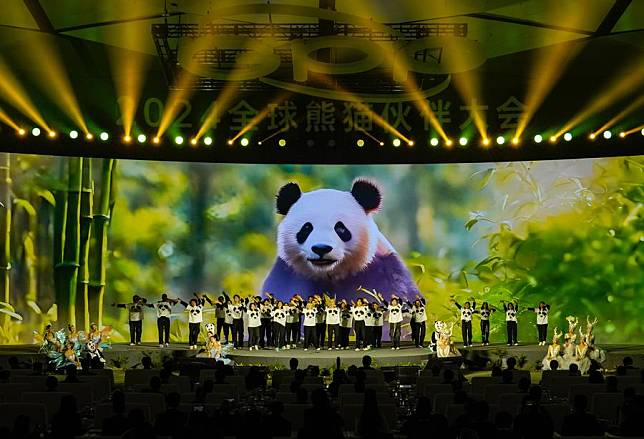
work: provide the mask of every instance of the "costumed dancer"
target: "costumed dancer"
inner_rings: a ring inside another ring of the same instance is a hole
[[[417,296],[417,298],[413,303],[409,303],[414,324],[415,328],[414,334],[415,336],[414,341],[415,347],[420,348],[424,347],[424,343],[426,332],[426,322],[427,318],[425,305],[426,305],[425,299]]]
[[[340,303],[340,329],[339,327],[340,335],[340,347],[344,349],[349,349],[349,339],[351,330],[353,326],[353,314],[350,306],[346,300],[342,299]]]
[[[318,337],[316,336],[317,328],[316,322],[318,313],[318,308],[313,300],[309,300],[306,305],[303,311],[304,321],[303,325],[304,327],[304,343],[303,345],[304,351],[308,351],[309,346],[313,345],[316,350],[320,350],[318,343]]]
[[[536,313],[538,336],[540,346],[545,346],[547,338],[548,317],[550,306],[544,302],[542,300],[537,307],[532,307],[527,309]]]
[[[587,337],[586,333],[582,332],[581,326],[577,329],[579,329],[579,342],[576,347],[576,360],[579,370],[582,375],[585,375],[588,371],[590,367],[591,363],[589,356],[589,346],[587,342]]]
[[[227,304],[225,295],[220,295],[217,300],[215,304],[216,328],[216,333],[218,341],[222,339],[223,334],[226,345],[229,339],[230,327],[232,323],[232,314],[229,320],[231,321],[227,323]]]
[[[440,338],[440,334],[446,324],[440,320],[434,320],[434,331],[431,333],[429,345],[429,349],[433,352],[437,351],[438,342]]]
[[[503,301],[502,302],[506,316],[507,340],[507,346],[518,345],[517,333],[518,331],[517,321],[518,305],[518,301],[505,303],[507,302]]]
[[[216,325],[210,323],[206,325],[207,337],[206,345],[196,356],[200,358],[210,358],[217,361],[221,361],[226,365],[232,365],[233,361],[226,357],[229,347],[222,346],[216,333]]]
[[[206,301],[212,305],[212,302],[205,294],[201,295],[195,294],[195,297],[191,299],[189,303],[182,300],[179,301],[184,305],[187,312],[188,312],[189,328],[189,350],[197,350],[198,337],[203,319],[203,309]]]
[[[370,350],[374,345],[374,333],[375,319],[372,311],[373,307],[373,302],[371,303],[367,300],[364,301],[366,308],[366,314],[364,319],[365,333],[365,343],[366,347],[365,350]]]
[[[296,294],[291,299],[288,306],[289,314],[287,315],[286,326],[286,349],[295,349],[300,337],[300,323],[303,306],[303,301],[302,297]]]
[[[286,322],[289,311],[282,301],[277,300],[273,309],[271,312],[272,322],[273,343],[277,352],[285,347]]]
[[[246,298],[242,300],[238,294],[234,294],[232,301],[228,300],[228,308],[230,311],[232,319],[232,331],[233,345],[234,349],[243,347],[244,333],[244,328],[243,315],[247,308],[248,299]],[[223,294],[228,297],[226,293]]]
[[[161,348],[169,346],[170,332],[170,328],[171,324],[170,319],[172,307],[178,303],[179,303],[179,299],[170,299],[166,293],[162,293],[161,300],[155,303],[146,305],[149,307],[155,308],[157,313],[157,323],[159,343],[159,347]]]
[[[468,347],[472,345],[472,318],[474,310],[476,306],[476,302],[474,300],[472,304],[467,300],[462,307],[456,300],[451,300],[453,302],[460,312],[461,316],[461,326],[462,336],[464,347]]]
[[[489,306],[488,302],[483,302],[479,310],[474,310],[474,312],[479,314],[481,319],[480,322],[482,341],[482,345],[485,346],[489,345],[490,325],[490,318],[492,313],[496,312],[496,308]]]
[[[437,345],[436,352],[438,357],[443,358],[451,356],[452,352],[452,345],[451,338],[453,331],[454,322],[452,322],[448,325],[441,321],[439,336],[437,341]]]
[[[389,334],[392,344],[391,350],[400,349],[401,329],[403,318],[403,308],[397,295],[392,295],[389,303],[384,302],[385,309],[387,313],[387,319],[389,323]]]
[[[261,348],[273,346],[272,331],[272,321],[271,323],[274,298],[270,293],[266,293],[267,298],[263,300],[260,306],[260,315],[261,319],[260,334],[260,346]]]
[[[102,368],[105,360],[102,352],[110,346],[109,339],[109,335],[111,331],[111,325],[99,330],[97,323],[91,323],[89,331],[87,335],[87,345],[86,343],[87,356],[91,368],[97,369],[98,368]]]
[[[326,304],[324,308],[328,343],[328,350],[339,349],[341,345],[340,340],[340,309],[336,304],[335,298],[329,298],[325,296],[326,300]]]
[[[111,305],[120,308],[128,309],[128,318],[130,334],[130,346],[139,345],[141,344],[143,320],[144,318],[144,307],[148,301],[138,295],[133,295],[131,303],[119,304],[114,303]]]
[[[326,340],[326,314],[324,311],[325,304],[323,299],[318,295],[314,295],[314,302],[318,308],[318,312],[316,316],[316,331],[317,345],[319,348],[323,348]]]
[[[595,337],[593,332],[594,328],[598,321],[599,320],[595,317],[592,323],[587,315],[586,339],[589,347],[589,358],[601,364],[605,362],[606,358],[606,354],[604,350],[602,350],[595,346]]]
[[[547,353],[542,362],[542,370],[551,370],[550,364],[552,360],[556,360],[559,364],[561,361],[561,346],[559,342],[560,339],[563,334],[564,333],[557,330],[559,329],[555,327],[554,330],[552,342],[548,347]]]
[[[355,303],[352,301],[351,311],[352,317],[354,321],[354,329],[356,338],[355,347],[355,351],[359,351],[361,349],[366,349],[366,343],[365,319],[367,312],[367,306],[365,306],[363,298],[358,298]]]
[[[576,349],[576,337],[577,339],[576,331],[578,324],[578,318],[574,316],[567,316],[566,319],[568,323],[568,330],[565,336],[565,340],[563,348],[563,354],[561,363],[562,369],[568,369],[571,364],[577,364]]]
[[[384,322],[384,311],[378,302],[374,302],[371,307],[371,311],[373,323],[372,336],[372,346],[376,348],[382,348],[382,333]]]
[[[249,304],[247,312],[248,320],[249,342],[249,350],[259,350],[260,340],[261,314],[260,307],[257,302],[253,301]]]

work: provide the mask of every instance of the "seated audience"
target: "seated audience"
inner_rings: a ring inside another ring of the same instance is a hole
[[[158,415],[157,415],[154,429],[157,435],[162,436],[170,436],[173,438],[178,438],[183,437],[184,429],[188,419],[188,415],[178,409],[181,397],[179,393],[173,392],[166,396],[166,411]]]
[[[264,416],[262,423],[262,429],[264,433],[270,437],[289,437],[291,434],[291,424],[287,419],[283,417],[284,407],[283,403],[279,401],[275,401],[268,405],[268,414]]]
[[[76,398],[72,395],[66,395],[61,398],[60,409],[54,416],[51,422],[51,438],[60,439],[65,439],[82,435],[84,431],[81,417],[77,411],[77,407]]]
[[[415,411],[407,420],[403,426],[402,431],[408,439],[435,438],[439,439],[447,436],[448,425],[446,417],[432,412],[432,403],[430,399],[424,396],[420,396],[417,401]]]
[[[575,395],[573,403],[572,413],[568,415],[564,418],[561,430],[561,434],[564,436],[599,436],[604,434],[603,429],[594,415],[587,413],[588,398],[584,395]]]

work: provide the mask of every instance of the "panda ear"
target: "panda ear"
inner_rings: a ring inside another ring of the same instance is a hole
[[[353,184],[351,191],[351,193],[358,203],[362,206],[366,213],[370,213],[379,209],[382,200],[381,191],[373,182],[365,179],[356,179]]]
[[[277,213],[282,215],[286,215],[291,207],[298,201],[301,196],[301,192],[300,188],[297,183],[290,182],[285,185],[281,187],[276,197],[276,205]]]

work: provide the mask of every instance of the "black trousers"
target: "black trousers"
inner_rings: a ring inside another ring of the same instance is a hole
[[[548,324],[537,324],[537,328],[538,332],[539,342],[545,342],[547,338],[547,330]]]
[[[259,346],[260,342],[260,327],[250,327],[248,328],[249,336],[249,347],[255,346]]]
[[[243,318],[233,319],[232,330],[232,335],[234,347],[239,347],[239,348],[243,347],[244,333]]]
[[[365,323],[365,345],[368,346],[373,346],[373,326],[367,326]]]
[[[380,348],[382,344],[382,326],[373,326],[372,333],[372,345],[375,347]]]
[[[426,325],[424,321],[422,322],[417,322],[414,324],[416,327],[416,336],[414,340],[415,346],[418,347],[422,346],[424,343],[426,332]]]
[[[222,331],[225,335],[227,341],[228,336],[228,332],[226,329],[225,318],[221,317],[216,319],[216,330],[217,338],[222,341]]]
[[[412,318],[410,321],[411,334],[411,338],[414,342],[415,344],[417,337],[417,335],[418,327],[416,323],[415,319]]]
[[[340,333],[340,328],[339,324],[327,324],[328,338],[328,348],[336,348],[341,346]]]
[[[365,336],[366,336],[365,326],[365,322],[362,320],[356,320],[355,323],[354,329],[356,337],[356,348],[361,348],[365,346],[366,344]]]
[[[398,323],[390,323],[389,328],[389,333],[393,348],[394,347],[400,347],[401,331],[401,322],[396,322]]]
[[[348,347],[349,345],[349,339],[351,328],[347,327],[340,326],[339,331],[340,336],[340,340],[339,345],[342,347]]]
[[[157,322],[158,332],[159,344],[169,343],[170,327],[170,317],[158,317]]]
[[[508,344],[512,344],[517,343],[517,322],[515,321],[506,321],[507,327],[507,342]]]
[[[316,328],[317,346],[319,347],[323,347],[325,342],[326,334],[326,323],[318,323],[316,324]]]
[[[260,345],[262,348],[266,346],[273,346],[272,335],[272,323],[270,318],[261,318],[260,337]]]
[[[201,324],[199,323],[189,323],[189,344],[190,346],[197,345],[198,337],[198,336],[200,332],[200,328]]]
[[[285,344],[285,337],[286,329],[284,325],[274,322],[272,324],[272,334],[274,347],[283,348]]]
[[[141,342],[142,332],[142,321],[138,320],[140,321],[129,321],[130,337],[131,343],[139,343]]]
[[[295,322],[296,323],[286,323],[286,327],[285,340],[287,345],[294,344],[296,344],[298,340],[299,328],[299,323]]]
[[[467,346],[472,344],[472,322],[470,321],[466,321],[462,320],[461,323],[462,335],[463,343]]]
[[[481,320],[480,324],[481,330],[482,339],[482,343],[489,343],[490,325],[490,324],[489,320]]]
[[[318,346],[317,330],[316,326],[304,326],[304,341],[303,348],[307,349],[312,344],[316,349]]]

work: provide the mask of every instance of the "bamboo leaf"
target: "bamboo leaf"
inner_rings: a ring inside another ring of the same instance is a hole
[[[37,192],[37,195],[42,198],[46,201],[52,206],[55,206],[56,204],[55,198],[52,192],[48,190],[41,190]]]
[[[1,309],[0,307],[0,313],[2,313],[14,318],[17,320],[21,321],[23,320],[22,316],[14,312],[10,311],[6,309]]]
[[[15,308],[10,304],[6,302],[1,302],[0,300],[0,306],[3,306],[7,308],[12,311],[15,311]]]
[[[34,310],[34,311],[37,315],[41,315],[42,314],[42,310],[40,308],[33,300],[29,300],[28,302],[27,300],[27,305]]]
[[[27,200],[25,199],[19,198],[15,198],[14,200],[14,204],[18,207],[23,209],[30,216],[34,216],[36,215],[36,211],[32,204]]]
[[[470,231],[473,226],[477,223],[478,223],[478,219],[475,218],[470,220],[465,224],[466,231]]]

